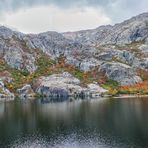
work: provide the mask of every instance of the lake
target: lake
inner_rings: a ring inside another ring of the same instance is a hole
[[[148,98],[146,99],[104,99],[82,100],[70,102],[56,103],[49,103],[44,100],[20,101],[18,100],[10,102],[0,103],[0,148],[10,147],[27,148],[83,148],[139,148],[148,147]]]

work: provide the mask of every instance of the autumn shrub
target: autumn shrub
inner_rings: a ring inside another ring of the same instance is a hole
[[[24,69],[19,72],[24,76],[27,76],[31,73],[26,69]]]
[[[141,82],[133,85],[123,86],[122,85],[119,89],[119,92],[123,94],[148,94],[148,83],[146,80],[145,82]]]
[[[137,72],[137,74],[141,77],[143,81],[148,81],[148,72],[142,69],[138,69]]]
[[[118,89],[119,87],[119,83],[113,80],[109,79],[105,82],[106,83],[102,85],[104,88],[108,89],[112,88],[113,89]]]
[[[0,71],[3,71],[8,69],[8,65],[2,60],[0,60]]]

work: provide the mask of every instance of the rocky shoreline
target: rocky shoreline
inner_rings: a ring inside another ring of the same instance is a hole
[[[112,98],[119,99],[124,99],[137,98],[148,98],[148,95],[132,95],[129,94],[125,95],[119,95],[115,97]]]
[[[76,98],[74,99],[80,98],[95,97],[99,96],[104,93],[108,91],[104,89],[103,88],[96,84],[88,84],[87,87],[82,87],[81,84],[80,80],[76,78],[69,73],[67,72],[65,72],[61,74],[54,74],[50,76],[46,77],[41,77],[37,80],[34,82],[33,87],[35,89],[32,89],[30,85],[27,85],[23,87],[24,88],[18,90],[20,98],[23,96],[27,96],[25,97],[32,96],[37,96],[34,94],[36,94],[40,97],[42,97],[54,99],[56,100],[60,99],[67,100],[70,98]]]
[[[90,97],[93,98],[103,95],[101,94],[108,92],[97,84],[93,83],[92,84],[88,84],[87,87],[82,87],[79,80],[71,75],[70,73],[66,72],[65,72],[61,74],[54,74],[50,76],[46,77],[41,77],[37,80],[34,83],[32,88],[31,85],[27,84],[23,87],[20,89],[18,89],[16,95],[21,99],[32,99],[38,96],[38,97],[51,98],[51,100],[67,100],[71,98],[76,99],[81,98],[83,98],[81,99]],[[6,100],[6,102],[8,97],[9,99],[9,94],[2,97],[7,99]],[[11,94],[10,96],[15,96]],[[3,86],[4,88],[4,85]]]

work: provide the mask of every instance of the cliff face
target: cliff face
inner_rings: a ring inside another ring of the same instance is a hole
[[[81,31],[75,32],[59,33],[55,32],[47,32],[39,34],[25,34],[18,32],[12,30],[3,26],[0,27],[0,58],[1,56],[0,65],[0,77],[8,88],[13,90],[24,85],[28,83],[33,86],[33,81],[37,79],[41,76],[47,76],[51,74],[58,73],[70,70],[69,72],[78,78],[81,78],[80,74],[78,75],[78,71],[83,75],[83,79],[85,79],[85,74],[90,73],[95,71],[95,75],[93,81],[97,81],[104,78],[102,78],[102,74],[109,80],[117,81],[121,85],[130,85],[138,83],[147,80],[147,76],[143,78],[143,74],[136,72],[140,70],[140,71],[144,72],[146,76],[148,72],[148,13],[144,13],[121,23],[113,26],[110,25],[106,26],[102,26],[92,30]],[[3,80],[3,72],[7,73],[11,78],[11,82]]]

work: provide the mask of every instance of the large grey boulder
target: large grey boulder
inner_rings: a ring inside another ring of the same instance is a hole
[[[0,80],[0,101],[7,101],[14,100],[14,94],[9,91],[5,86],[1,79]]]
[[[70,97],[75,98],[83,98],[95,96],[99,96],[101,94],[106,92],[106,90],[105,90],[98,85],[96,84],[90,84],[86,87],[82,87],[80,82],[81,81],[74,77],[70,74],[66,72],[62,73],[64,74],[54,74],[50,76],[46,77],[42,77],[35,82],[34,86],[35,92],[44,97],[48,97],[54,100],[63,100],[61,101],[68,100]]]
[[[47,97],[55,98],[55,99],[59,98],[63,98],[63,100],[68,99],[69,96],[75,97],[79,97],[83,95],[83,94],[86,90],[79,86],[80,85],[80,81],[76,78],[74,78],[71,74],[64,72],[66,73],[60,74],[56,74],[46,77],[41,77],[38,81],[37,79],[36,87],[35,91],[42,96]]]
[[[108,78],[118,82],[121,85],[128,85],[137,83],[142,81],[140,77],[136,75],[136,74],[133,69],[129,66],[125,64],[114,62],[109,62],[107,63],[106,63],[102,65],[101,65],[99,70],[103,72],[105,72],[105,73]]]

